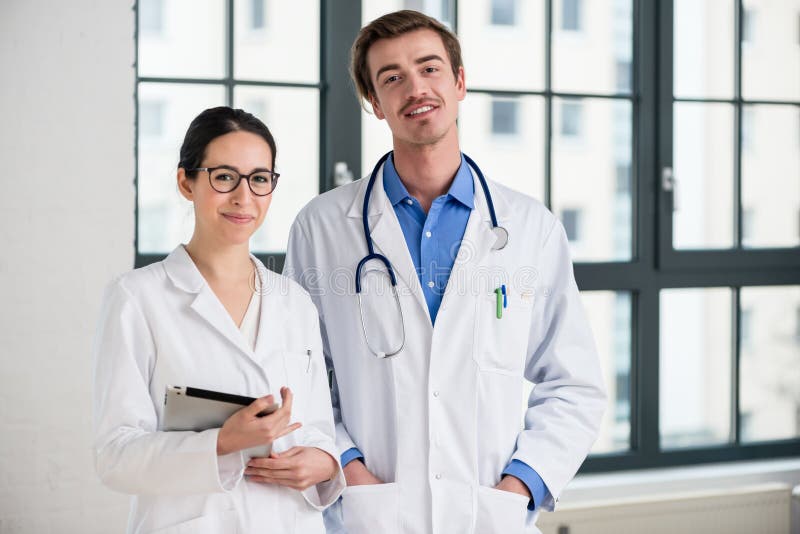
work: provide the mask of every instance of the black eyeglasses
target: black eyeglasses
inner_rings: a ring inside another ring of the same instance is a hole
[[[266,196],[272,193],[276,187],[280,174],[266,169],[261,170],[257,170],[248,175],[242,175],[235,170],[226,166],[220,166],[212,168],[199,168],[189,169],[188,172],[203,171],[208,173],[210,185],[216,191],[220,193],[229,193],[235,190],[239,185],[242,179],[246,180],[250,189],[255,196]]]

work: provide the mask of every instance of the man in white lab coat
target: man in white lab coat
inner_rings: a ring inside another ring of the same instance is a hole
[[[335,189],[311,201],[299,214],[290,234],[285,271],[309,291],[320,313],[325,355],[331,371],[338,447],[348,484],[340,505],[327,517],[329,527],[339,521],[349,533],[534,533],[538,510],[552,510],[561,491],[576,472],[596,438],[605,400],[598,358],[574,278],[563,226],[540,202],[493,182],[484,182],[480,169],[460,152],[457,126],[458,104],[466,95],[465,74],[456,37],[437,21],[412,10],[383,15],[362,29],[353,47],[351,73],[360,95],[393,132],[393,153],[376,167],[370,177]],[[525,380],[537,384],[523,404]],[[388,263],[396,279],[397,301],[392,294]],[[388,261],[372,256],[355,274],[361,259],[374,252]]]

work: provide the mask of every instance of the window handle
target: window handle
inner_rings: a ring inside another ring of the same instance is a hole
[[[678,211],[677,192],[677,181],[674,176],[673,167],[663,167],[661,175],[661,186],[663,191],[672,193],[672,211]]]
[[[336,187],[350,183],[354,181],[354,177],[352,172],[349,168],[346,162],[342,161],[334,162],[333,179],[334,185]]]

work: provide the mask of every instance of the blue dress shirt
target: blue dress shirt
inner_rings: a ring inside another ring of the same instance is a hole
[[[464,235],[469,217],[474,205],[474,181],[468,165],[462,156],[460,166],[447,193],[436,198],[427,214],[423,210],[419,201],[411,196],[402,182],[393,164],[393,155],[385,161],[383,172],[383,186],[389,200],[394,208],[423,291],[432,324],[434,324],[454,262]],[[515,476],[526,485],[532,496],[528,508],[533,511],[544,499],[548,491],[542,479],[535,470],[522,461],[512,460],[501,474]],[[342,467],[354,459],[363,459],[363,455],[358,448],[351,448],[341,455]]]

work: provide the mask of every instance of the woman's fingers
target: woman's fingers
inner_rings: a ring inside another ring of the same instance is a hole
[[[280,391],[282,400],[281,410],[291,414],[293,399],[293,394],[289,387],[282,387]]]
[[[299,446],[294,446],[287,450],[279,453],[273,451],[270,456],[272,458],[287,458],[302,453],[305,447]]]
[[[302,423],[297,422],[290,425],[281,430],[274,439],[277,439],[286,435],[302,427]]]
[[[270,407],[275,404],[274,400],[274,396],[271,394],[264,397],[261,397],[252,402],[247,409],[248,415],[252,417],[257,417],[258,414],[266,410]]]

